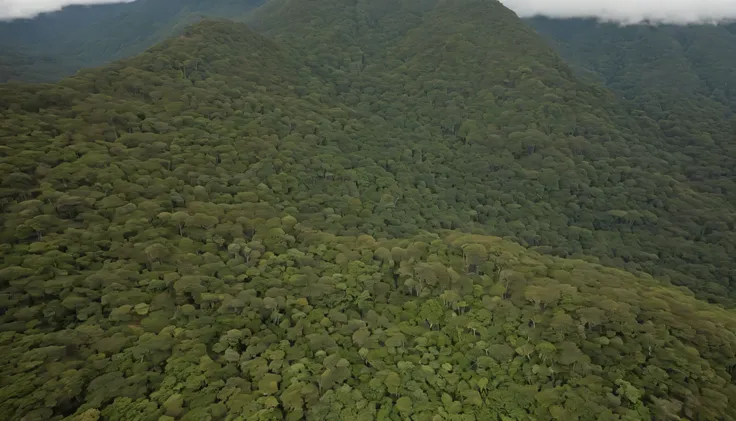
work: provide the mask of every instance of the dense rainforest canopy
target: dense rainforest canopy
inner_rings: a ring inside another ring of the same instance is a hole
[[[668,150],[683,157],[688,163],[681,169],[689,179],[709,183],[713,192],[726,194],[731,201],[736,164],[736,83],[736,23],[717,25],[691,25],[625,26],[580,19],[559,20],[540,17],[528,20],[581,74],[604,82],[640,113],[656,122],[666,137]]]
[[[0,84],[0,253],[0,409],[13,420],[416,420],[736,420],[736,287],[734,191],[726,154],[707,175],[688,173],[700,150],[678,151],[662,124],[597,84],[578,77],[547,42],[500,3],[488,0],[337,1],[272,0],[247,18],[250,26],[223,20],[202,20],[141,54],[49,84]]]

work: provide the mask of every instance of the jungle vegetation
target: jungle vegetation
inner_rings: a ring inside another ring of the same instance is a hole
[[[689,161],[682,171],[690,179],[704,181],[714,178],[713,191],[719,193],[721,183],[734,179],[733,167],[736,160],[736,150],[733,146],[736,130],[736,24],[678,26],[674,25],[645,25],[625,26],[580,19],[561,20],[555,19],[536,18],[526,21],[541,34],[585,77],[592,77],[604,83],[613,90],[632,108],[656,122],[666,137],[668,150]]]
[[[154,420],[469,420],[736,420],[736,356],[734,191],[723,160],[712,162],[713,171],[695,176],[687,171],[699,151],[678,152],[661,124],[604,87],[579,76],[538,33],[495,0],[336,1],[272,0],[249,16],[248,24],[205,18],[138,55],[47,84],[0,84],[0,254],[0,410],[14,421]]]

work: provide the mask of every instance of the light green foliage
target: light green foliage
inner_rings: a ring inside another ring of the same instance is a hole
[[[19,326],[16,333],[7,334],[0,345],[11,364],[2,367],[7,376],[2,390],[13,397],[3,405],[13,415],[41,409],[50,401],[58,405],[82,398],[76,418],[92,417],[97,407],[105,419],[124,419],[135,416],[192,419],[206,413],[230,414],[248,419],[259,412],[275,419],[312,419],[352,408],[369,408],[379,402],[394,402],[396,420],[440,412],[482,419],[489,412],[527,414],[524,419],[596,419],[602,413],[618,414],[609,419],[649,419],[647,414],[703,414],[709,412],[729,415],[736,390],[727,373],[736,343],[734,315],[647,278],[593,264],[550,257],[530,252],[499,238],[446,232],[429,246],[435,263],[460,271],[465,267],[463,252],[452,245],[461,240],[483,245],[493,260],[511,262],[507,269],[528,274],[524,285],[511,284],[506,298],[491,297],[481,284],[468,295],[431,286],[427,294],[464,302],[446,323],[428,324],[428,319],[446,311],[441,302],[390,286],[380,287],[375,281],[399,272],[376,259],[366,262],[360,274],[341,277],[346,287],[371,293],[371,309],[365,314],[361,304],[336,292],[333,277],[342,267],[335,252],[367,247],[355,237],[338,237],[296,227],[298,253],[266,253],[248,266],[253,280],[246,285],[236,280],[199,281],[207,292],[223,299],[190,304],[192,297],[158,298],[165,291],[146,290],[151,309],[166,314],[166,326],[149,331],[136,325],[148,316],[136,311],[125,311],[126,319],[113,316],[119,299],[94,310],[80,308],[56,315],[73,322],[57,329],[48,322],[22,329],[15,320],[18,310],[7,312],[4,327]],[[563,304],[538,306],[528,300],[528,290],[552,286],[564,292]],[[298,264],[316,257],[312,249],[319,244],[331,257],[310,266]],[[412,240],[377,240],[371,247],[410,246]],[[118,281],[117,296],[141,295],[136,283],[125,287]],[[284,266],[312,281],[303,284],[281,276]],[[39,394],[23,393],[31,377],[45,385]],[[483,314],[478,328],[458,320]],[[103,275],[99,272],[80,272],[81,281]],[[82,310],[94,316],[82,321],[72,321]],[[562,328],[561,314],[568,318],[572,328]],[[475,274],[459,275],[474,282]],[[281,314],[278,320],[271,315],[276,308]],[[669,374],[676,369],[682,376]]]

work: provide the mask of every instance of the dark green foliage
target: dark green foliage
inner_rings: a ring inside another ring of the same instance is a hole
[[[3,47],[0,57],[0,82],[16,81],[35,82],[43,82],[50,79],[50,75],[63,74],[72,74],[77,68],[69,68],[56,57],[30,53],[26,49],[20,50],[9,47]]]
[[[585,74],[594,75],[620,94],[634,108],[658,125],[667,140],[665,147],[672,153],[680,156],[677,162],[680,172],[702,191],[726,196],[734,204],[736,149],[733,141],[736,136],[736,85],[736,36],[732,33],[734,25],[647,26],[643,25],[621,26],[580,19],[560,20],[541,18],[527,20],[542,34],[553,40],[553,44],[565,57]]]
[[[710,194],[679,172],[683,156],[669,152],[661,128],[627,112],[606,89],[578,80],[552,49],[499,3],[480,0],[363,2],[273,0],[255,16],[267,38],[229,21],[205,20],[138,56],[47,85],[0,85],[0,204],[2,211],[0,286],[0,409],[12,420],[499,420],[735,420],[736,318],[731,310],[698,299],[684,284],[702,298],[733,305],[734,216],[730,196]]]
[[[594,75],[620,94],[638,113],[660,128],[665,141],[661,147],[676,156],[670,163],[681,177],[686,177],[693,188],[710,195],[719,195],[732,204],[736,202],[736,172],[736,83],[736,24],[675,26],[671,25],[650,26],[640,25],[622,27],[617,25],[579,19],[563,20],[536,18],[527,21],[542,34],[554,41],[553,45],[571,62],[585,74]],[[719,224],[718,232],[722,233],[731,229]],[[725,293],[716,289],[709,294],[718,296]],[[707,232],[706,224],[701,223],[702,229]]]
[[[630,96],[659,95],[705,96],[736,110],[736,89],[732,82],[736,76],[736,24],[679,26],[675,25],[643,25],[621,26],[610,23],[600,23],[591,19],[551,19],[539,17],[526,21],[542,34],[553,39],[563,54],[577,65],[599,74],[613,88]]]
[[[536,34],[518,23],[512,13],[496,2],[446,2],[432,9],[433,2],[376,2],[348,5],[338,1],[322,1],[316,6],[301,2],[271,2],[254,14],[258,29],[306,52],[308,62],[320,73],[341,76],[334,88],[341,101],[368,114],[377,114],[386,122],[402,130],[391,144],[395,151],[383,166],[393,174],[417,174],[413,181],[420,194],[418,205],[432,204],[444,215],[439,222],[446,227],[467,227],[468,222],[480,222],[482,229],[561,256],[594,255],[606,264],[652,273],[697,291],[700,296],[732,306],[734,275],[727,250],[734,250],[732,181],[725,175],[731,171],[722,153],[711,161],[699,161],[670,146],[671,138],[647,117],[637,112],[628,114],[607,91],[575,80],[568,68]],[[711,165],[714,181],[706,183],[685,175],[695,165]],[[419,227],[435,219],[425,210]],[[405,197],[411,193],[399,181]],[[417,210],[406,210],[405,215],[417,215]]]

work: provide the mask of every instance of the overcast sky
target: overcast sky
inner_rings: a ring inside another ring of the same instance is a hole
[[[131,0],[0,0],[0,19],[8,19],[24,17],[31,17],[43,12],[53,11],[61,9],[63,6],[75,4],[91,4],[114,3],[126,2]]]
[[[524,17],[539,14],[555,17],[595,17],[626,22],[636,22],[645,19],[668,22],[683,23],[729,19],[736,19],[736,0],[501,0],[504,4]],[[0,18],[31,17],[41,12],[57,10],[66,5],[73,4],[112,3],[132,0],[0,0]]]
[[[507,6],[523,17],[539,14],[554,17],[595,17],[631,23],[638,22],[646,19],[658,21],[677,23],[690,23],[694,22],[726,20],[736,18],[736,0],[500,0]]]

